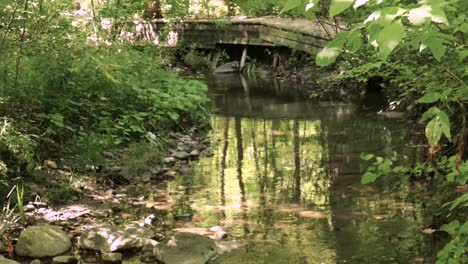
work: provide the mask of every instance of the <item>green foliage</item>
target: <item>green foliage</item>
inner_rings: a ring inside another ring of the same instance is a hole
[[[0,24],[0,56],[4,62],[0,67],[0,116],[6,116],[2,120],[0,143],[0,180],[7,186],[14,177],[23,176],[32,171],[36,162],[41,159],[64,157],[81,165],[90,165],[102,162],[103,158],[102,152],[109,148],[123,147],[144,137],[150,131],[158,135],[191,123],[205,123],[209,112],[206,85],[198,81],[184,80],[160,67],[165,50],[152,47],[136,47],[125,43],[99,42],[107,38],[107,33],[98,29],[71,26],[76,22],[70,14],[73,6],[71,1],[29,1],[29,6],[19,0],[16,4],[2,5]],[[129,3],[118,1],[122,5],[132,5],[127,10],[116,3],[94,11],[111,14],[120,19],[145,6],[148,1],[136,1]],[[112,7],[115,14],[106,9]],[[23,15],[19,10],[28,10]],[[91,39],[86,36],[96,33]]]
[[[464,263],[468,262],[468,225],[468,221],[466,221],[462,224],[457,220],[455,220],[443,226],[442,229],[447,232],[452,236],[452,240],[447,244],[446,244],[442,250],[438,252],[437,257],[438,257],[437,264],[443,264],[447,263],[449,264]]]

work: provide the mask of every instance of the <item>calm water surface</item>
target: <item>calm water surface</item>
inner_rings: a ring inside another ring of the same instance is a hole
[[[246,79],[237,75],[221,75],[207,78],[216,111],[211,120],[212,129],[209,134],[211,140],[214,157],[201,159],[195,166],[193,178],[179,178],[168,187],[174,189],[180,184],[192,187],[176,199],[173,212],[190,214],[193,221],[176,223],[180,230],[197,231],[217,225],[223,226],[231,235],[230,240],[245,241],[249,246],[221,257],[217,263],[411,263],[432,263],[431,257],[434,253],[434,243],[430,236],[421,231],[426,215],[409,192],[411,187],[402,185],[397,189],[378,185],[366,186],[360,184],[360,176],[368,164],[359,158],[361,153],[376,153],[389,158],[398,158],[403,161],[410,161],[422,155],[421,138],[415,136],[406,120],[387,119],[365,110],[358,104],[334,102],[311,102],[301,91],[301,84],[283,83],[267,78]]]

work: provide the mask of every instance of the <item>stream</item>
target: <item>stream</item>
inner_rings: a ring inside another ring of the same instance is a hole
[[[379,180],[376,184],[362,185],[359,180],[369,163],[360,158],[361,153],[372,153],[404,163],[424,158],[424,139],[406,119],[391,119],[369,111],[360,104],[328,101],[318,102],[311,101],[303,92],[304,84],[278,81],[271,78],[258,76],[250,79],[234,74],[207,77],[215,112],[211,119],[212,128],[209,133],[212,146],[213,157],[201,157],[199,162],[194,164],[194,177],[179,177],[168,185],[169,192],[181,186],[191,186],[184,193],[174,198],[173,214],[189,214],[189,221],[177,221],[173,224],[176,230],[202,233],[212,226],[222,226],[229,234],[228,240],[248,243],[243,249],[227,253],[214,262],[223,264],[271,263],[433,263],[435,254],[440,246],[432,236],[423,231],[425,223],[430,222],[431,215],[424,210],[424,205],[414,197],[411,184],[392,185]],[[369,100],[376,103],[380,100]]]

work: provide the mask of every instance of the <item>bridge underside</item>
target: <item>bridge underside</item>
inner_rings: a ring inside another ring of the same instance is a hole
[[[206,49],[215,49],[218,44],[226,44],[249,45],[273,47],[278,46],[283,46],[313,54],[315,54],[332,38],[337,29],[332,25],[317,21],[301,19],[275,18],[253,18],[251,19],[237,19],[220,21],[218,20],[191,20],[178,23],[175,27],[179,34],[179,39],[185,46],[194,45],[199,48]],[[168,22],[162,20],[157,20],[155,28],[159,28]]]

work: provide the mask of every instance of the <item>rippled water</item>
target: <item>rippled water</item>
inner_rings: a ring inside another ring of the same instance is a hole
[[[410,193],[411,185],[401,185],[396,189],[385,184],[378,184],[370,186],[361,185],[360,176],[368,164],[359,158],[361,153],[376,153],[389,158],[397,158],[404,163],[422,156],[421,137],[416,135],[406,120],[387,119],[372,112],[366,112],[360,103],[313,102],[304,95],[300,84],[279,82],[268,78],[247,79],[236,75],[220,75],[207,78],[216,111],[211,120],[212,129],[209,134],[211,140],[214,157],[201,159],[194,169],[194,177],[179,178],[168,187],[174,189],[181,184],[192,187],[177,197],[173,210],[191,215],[191,221],[175,223],[180,230],[203,231],[212,226],[221,225],[229,232],[231,240],[248,242],[247,247],[222,256],[216,263],[432,263],[435,247],[433,239],[422,231],[423,224],[428,216]]]

